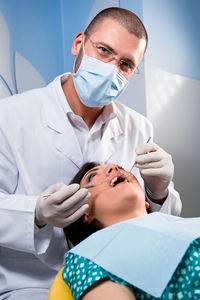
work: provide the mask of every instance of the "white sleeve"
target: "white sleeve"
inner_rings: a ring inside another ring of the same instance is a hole
[[[0,149],[0,221],[0,246],[6,247],[15,250],[38,254],[46,250],[50,242],[52,228],[46,227],[43,231],[35,230],[35,224],[34,220],[35,216],[35,207],[38,196],[31,196],[19,194],[14,194],[18,183],[18,178],[19,176],[17,167],[10,148],[6,138],[0,129],[0,142],[1,140]]]
[[[6,247],[14,250],[27,252],[32,253],[39,255],[45,253],[50,243],[53,229],[52,226],[48,225],[41,229],[36,226],[34,222],[35,214],[34,215],[35,208],[35,204],[37,197],[33,196],[15,195],[7,195],[1,192],[0,195],[0,246]]]
[[[182,208],[182,204],[179,193],[174,189],[174,185],[173,182],[171,182],[168,188],[169,193],[168,196],[165,201],[162,205],[160,205],[150,200],[146,192],[146,197],[150,205],[154,211],[158,211],[164,213],[173,215],[178,216],[180,216]]]

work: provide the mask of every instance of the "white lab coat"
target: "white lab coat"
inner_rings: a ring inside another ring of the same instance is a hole
[[[67,247],[62,230],[48,225],[39,230],[34,224],[34,211],[37,198],[48,186],[57,182],[69,183],[72,178],[83,164],[83,157],[75,134],[60,104],[56,90],[55,84],[61,89],[60,80],[55,80],[46,87],[23,93],[0,101],[0,293],[22,288],[48,288],[57,271],[61,267]],[[130,168],[135,159],[134,148],[146,142],[149,136],[153,136],[152,126],[146,118],[132,110],[115,101],[113,107],[117,117],[109,121],[101,141],[92,157],[93,161],[118,163],[126,169]],[[181,203],[178,193],[170,186],[169,196],[160,211],[179,215],[181,210]],[[135,174],[143,184],[137,169]]]

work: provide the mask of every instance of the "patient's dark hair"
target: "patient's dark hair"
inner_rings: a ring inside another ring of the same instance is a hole
[[[83,221],[83,216],[76,221],[70,225],[64,228],[64,231],[66,239],[70,241],[74,246],[76,245],[89,236],[93,233],[100,229],[100,227],[99,229],[95,223],[96,222],[92,222],[88,225],[86,225]],[[71,181],[70,184],[73,183],[79,183],[80,185],[81,180],[86,173],[91,169],[95,167],[100,165],[100,164],[93,162],[88,162],[90,163],[85,163],[79,171]]]
[[[86,225],[83,221],[83,216],[76,221],[63,229],[67,241],[69,240],[74,246],[76,245],[89,236],[100,229],[103,229],[98,225],[96,220],[92,221],[90,224]],[[87,162],[89,163],[85,163],[79,171],[74,177],[69,184],[76,183],[80,184],[81,181],[83,177],[89,170],[93,168],[102,165],[95,162]],[[152,211],[151,207],[147,208],[147,213],[151,213]]]

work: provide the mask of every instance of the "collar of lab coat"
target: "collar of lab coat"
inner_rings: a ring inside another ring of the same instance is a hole
[[[45,125],[51,130],[53,130],[58,134],[55,137],[55,145],[56,149],[64,155],[68,157],[72,162],[80,168],[83,164],[83,156],[77,138],[71,125],[68,121],[66,115],[66,108],[70,109],[65,97],[61,84],[61,78],[63,75],[57,77],[54,81],[47,86],[47,98],[45,102],[42,107],[42,114]],[[118,118],[118,109],[115,103],[112,103],[112,113],[117,116],[108,121],[101,140],[93,156],[95,161],[98,157],[98,161],[105,162],[109,159],[116,150],[116,144],[120,138],[123,138],[123,131],[122,126]],[[60,102],[67,103],[64,109]],[[64,75],[69,76],[70,72]]]

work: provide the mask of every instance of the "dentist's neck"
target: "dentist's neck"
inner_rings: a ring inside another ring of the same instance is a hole
[[[62,86],[62,87],[67,100],[71,108],[74,113],[82,118],[90,130],[94,124],[96,120],[101,113],[104,107],[88,107],[83,104],[80,99],[75,89],[72,76],[70,76],[67,81],[66,80]]]

